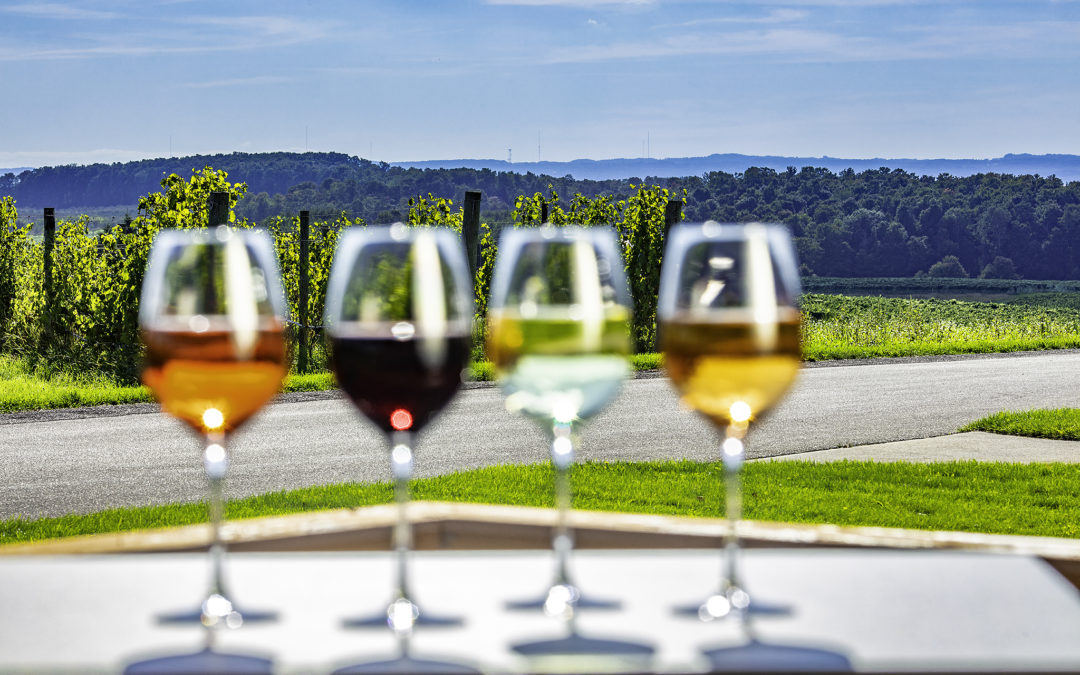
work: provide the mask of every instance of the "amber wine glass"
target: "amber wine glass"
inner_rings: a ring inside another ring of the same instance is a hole
[[[141,336],[146,348],[142,378],[166,412],[181,421],[204,440],[203,462],[209,481],[209,512],[212,535],[210,553],[212,572],[208,594],[198,610],[161,617],[164,622],[200,621],[209,629],[274,618],[273,612],[240,612],[227,591],[222,571],[225,548],[221,535],[223,515],[223,486],[228,460],[226,439],[275,396],[288,369],[284,330],[287,312],[271,239],[265,232],[236,230],[223,225],[209,230],[164,230],[154,238],[144,279],[139,314]],[[215,631],[208,630],[209,642]]]
[[[744,438],[750,425],[775,405],[795,380],[801,365],[800,316],[796,303],[801,291],[796,258],[787,229],[781,225],[749,224],[721,224],[712,222],[677,225],[670,232],[661,275],[658,303],[658,329],[668,374],[685,404],[705,416],[723,433],[722,457],[725,476],[728,529],[720,588],[703,602],[681,609],[708,621],[736,613],[744,619],[748,613],[783,613],[787,609],[753,600],[741,584],[738,565],[741,506],[740,472],[745,458]]]
[[[339,243],[329,278],[324,322],[331,346],[333,369],[340,385],[355,407],[385,435],[390,453],[399,518],[392,534],[397,563],[396,583],[389,607],[373,616],[345,621],[348,627],[388,625],[399,639],[403,658],[408,656],[409,638],[415,625],[456,625],[462,621],[455,617],[442,617],[420,609],[411,593],[407,569],[412,534],[406,511],[416,435],[427,426],[458,392],[470,354],[473,317],[472,284],[460,236],[446,228],[409,228],[399,223],[390,226],[347,229]]]
[[[559,514],[552,541],[557,563],[553,582],[541,599],[509,603],[515,609],[538,607],[571,623],[576,607],[614,608],[619,603],[583,597],[568,568],[573,536],[567,520],[571,502],[570,471],[575,452],[575,427],[602,410],[615,398],[628,374],[630,302],[614,232],[607,228],[545,227],[509,230],[501,237],[489,304],[488,323],[488,353],[506,397],[506,408],[536,420],[549,435],[551,457],[555,472],[556,506]]]

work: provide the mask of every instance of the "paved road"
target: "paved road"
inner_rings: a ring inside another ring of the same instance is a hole
[[[1080,353],[1051,353],[924,362],[908,361],[806,368],[785,402],[750,435],[750,457],[770,456],[856,445],[949,434],[968,421],[998,410],[1043,407],[1080,407]],[[200,499],[205,493],[197,439],[165,415],[151,413],[52,421],[28,421],[0,425],[0,518],[86,512],[108,507]],[[382,438],[341,399],[273,404],[234,439],[228,491],[233,496],[336,482],[386,480],[389,474]],[[643,378],[629,381],[618,401],[582,430],[581,459],[636,460],[686,458],[701,460],[715,457],[716,435],[707,424],[679,406],[677,398],[664,378]],[[430,475],[493,464],[537,462],[547,458],[544,437],[529,422],[505,412],[497,387],[468,389],[419,440],[417,474]]]

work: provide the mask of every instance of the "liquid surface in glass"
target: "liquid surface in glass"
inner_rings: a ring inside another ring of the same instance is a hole
[[[221,413],[221,430],[232,433],[275,396],[286,373],[286,353],[283,329],[278,323],[265,324],[258,330],[251,358],[238,360],[233,334],[210,321],[210,327],[203,331],[182,330],[166,325],[144,328],[141,334],[146,347],[145,365],[142,376],[143,382],[154,394],[166,412],[181,420],[201,434],[208,430],[204,417],[208,410],[215,409]]]
[[[733,404],[740,402],[747,404],[752,419],[759,417],[776,403],[794,382],[801,365],[800,323],[798,311],[792,308],[779,308],[778,322],[756,323],[749,311],[731,310],[713,318],[686,313],[661,322],[659,328],[666,369],[686,405],[704,414],[716,425],[723,428],[732,422],[731,413]]]
[[[462,369],[467,365],[471,347],[471,336],[465,333],[451,334],[437,338],[438,344],[425,343],[422,335],[416,335],[403,339],[392,336],[392,326],[386,325],[385,330],[351,331],[346,327],[340,328],[331,339],[334,372],[341,387],[361,412],[386,433],[398,430],[419,431],[429,423],[450,401],[461,386]]]
[[[630,349],[628,330],[629,312],[620,306],[605,308],[603,316],[591,321],[573,317],[575,306],[549,306],[538,308],[533,316],[525,317],[506,309],[489,312],[488,353],[496,369],[500,383],[507,393],[507,408],[537,418],[569,421],[591,417],[614,399],[628,373],[627,355]]]

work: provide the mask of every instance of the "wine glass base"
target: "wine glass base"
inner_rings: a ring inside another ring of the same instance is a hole
[[[348,666],[335,670],[332,675],[375,675],[383,673],[390,674],[399,674],[410,673],[450,675],[479,675],[481,671],[462,664],[433,660],[417,659],[410,657],[401,657],[394,659],[372,662],[366,662]]]
[[[852,672],[854,668],[847,656],[841,652],[818,648],[754,641],[741,645],[705,650],[701,651],[710,662],[710,672],[788,672],[799,671],[822,672]]]
[[[794,613],[792,606],[776,603],[771,603],[751,598],[747,606],[737,610],[728,605],[726,607],[710,608],[710,600],[718,596],[723,598],[723,594],[717,594],[701,602],[679,605],[673,608],[673,613],[682,616],[689,616],[698,618],[702,621],[710,621],[723,619],[740,612],[745,615],[757,617],[778,616],[788,616]]]
[[[608,610],[617,610],[621,608],[621,601],[595,597],[590,595],[580,594],[572,604],[575,609]],[[549,594],[545,594],[531,599],[511,601],[505,602],[505,608],[509,610],[543,610],[549,602]]]
[[[126,666],[123,673],[127,675],[218,673],[233,673],[254,675],[259,674],[268,674],[273,672],[273,664],[271,660],[255,656],[223,652],[207,649],[197,652],[159,657],[131,663]]]
[[[412,626],[443,627],[452,627],[464,625],[464,617],[434,614],[426,611],[420,611],[418,616],[412,622]],[[386,610],[369,615],[343,620],[343,627],[349,629],[359,629],[383,627],[388,627],[389,623],[388,614]]]
[[[233,612],[239,616],[240,621],[233,624],[227,616],[224,620],[227,627],[238,627],[242,624],[278,621],[279,616],[276,611],[266,611],[246,609],[234,609]],[[203,613],[201,607],[193,610],[163,614],[156,616],[158,624],[174,624],[203,623]]]
[[[655,651],[654,647],[648,644],[617,640],[585,637],[576,632],[566,637],[547,640],[525,642],[512,645],[513,651],[524,656],[534,657],[539,656],[569,656],[580,655],[641,657],[650,657]]]

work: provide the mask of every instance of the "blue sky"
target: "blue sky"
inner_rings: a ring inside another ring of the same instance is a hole
[[[837,157],[993,157],[1012,152],[1080,154],[1080,0],[687,0],[470,0],[438,2],[431,0],[93,0],[48,2],[0,0],[0,167],[79,163],[233,151],[336,151],[383,161],[461,158],[508,158],[518,161],[693,156],[722,152]]]

